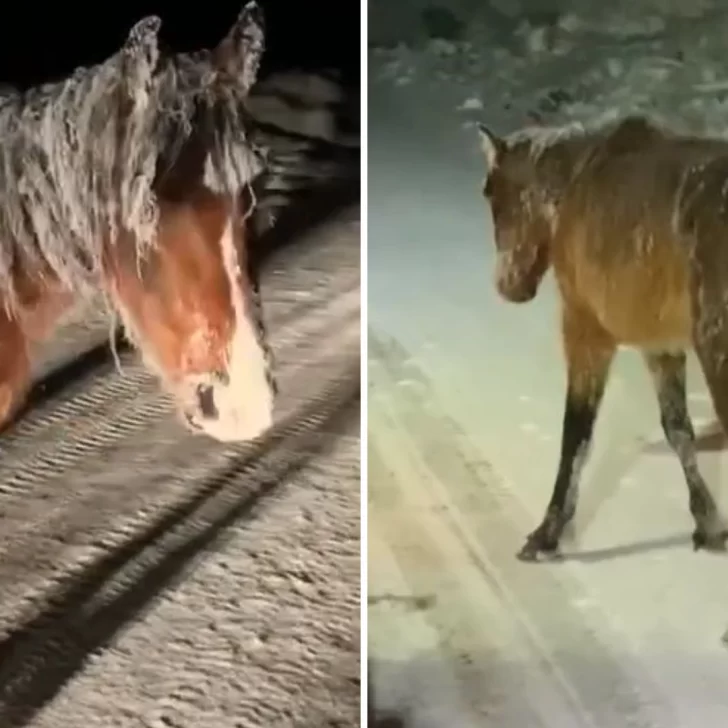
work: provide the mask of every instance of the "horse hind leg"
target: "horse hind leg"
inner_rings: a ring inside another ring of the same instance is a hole
[[[656,388],[660,411],[661,423],[666,439],[678,457],[684,473],[689,494],[689,505],[696,527],[692,537],[694,549],[724,550],[728,532],[720,516],[714,499],[698,469],[694,431],[687,407],[686,390],[686,357],[684,352],[676,353],[647,353],[645,357]]]
[[[560,460],[551,498],[541,524],[528,537],[517,557],[523,561],[536,561],[556,555],[563,531],[575,514],[580,477],[592,439],[593,430],[603,396],[610,367],[616,348],[614,341],[588,313],[581,312],[568,306],[564,308],[562,323],[563,344],[567,367],[567,390],[563,422]]]

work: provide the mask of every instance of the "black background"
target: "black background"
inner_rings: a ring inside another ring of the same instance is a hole
[[[171,2],[128,2],[111,0],[59,3],[46,8],[37,3],[16,1],[4,14],[0,52],[0,82],[22,88],[61,78],[78,66],[87,66],[100,62],[117,51],[134,23],[145,15],[156,14],[162,18],[161,38],[177,52],[213,47],[220,41],[236,18],[246,0],[198,0]],[[360,71],[360,3],[356,0],[258,0],[266,17],[267,47],[261,70],[261,77],[277,70],[292,68],[311,70],[338,69],[349,87],[358,87]]]

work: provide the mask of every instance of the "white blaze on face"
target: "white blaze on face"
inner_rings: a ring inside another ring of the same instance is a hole
[[[274,395],[266,373],[267,363],[264,349],[259,341],[254,320],[248,309],[251,304],[243,294],[243,274],[235,244],[232,219],[229,219],[220,242],[225,266],[231,285],[232,302],[235,314],[235,330],[230,344],[228,370],[229,383],[211,382],[214,392],[213,400],[218,413],[218,417],[197,421],[204,433],[220,441],[239,441],[250,440],[264,433],[273,424],[273,405]]]

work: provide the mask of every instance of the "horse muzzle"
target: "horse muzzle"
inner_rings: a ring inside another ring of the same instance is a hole
[[[538,282],[532,282],[526,279],[517,277],[512,275],[503,275],[499,273],[496,276],[496,288],[500,296],[511,303],[525,303],[531,301],[536,295],[538,288]]]
[[[214,378],[209,381],[196,383],[186,398],[187,405],[182,409],[182,417],[188,428],[197,433],[204,434],[220,442],[240,442],[254,440],[266,433],[273,426],[274,390],[270,385],[256,387]]]

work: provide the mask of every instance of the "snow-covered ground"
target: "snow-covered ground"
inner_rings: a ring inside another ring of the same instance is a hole
[[[664,442],[652,388],[637,353],[621,353],[611,377],[591,459],[585,472],[574,540],[563,548],[572,557],[559,564],[521,564],[514,556],[527,533],[538,523],[551,490],[557,462],[564,391],[554,287],[550,279],[533,302],[520,308],[499,300],[492,283],[494,258],[489,214],[479,194],[484,171],[473,126],[475,118],[504,133],[525,124],[535,113],[547,123],[596,119],[640,109],[687,128],[721,134],[728,132],[728,11],[717,2],[501,2],[488,5],[460,0],[453,22],[422,20],[422,4],[412,0],[396,19],[408,44],[392,45],[398,29],[383,22],[383,3],[373,0],[370,36],[384,44],[370,49],[368,298],[370,335],[370,535],[370,639],[378,701],[385,707],[409,710],[412,726],[629,726],[717,728],[728,724],[728,652],[719,639],[728,622],[728,557],[692,552],[686,489],[678,461]],[[728,459],[700,373],[692,360],[689,381],[690,408],[700,437],[702,471],[728,514]],[[434,27],[446,28],[447,39],[422,36]]]

